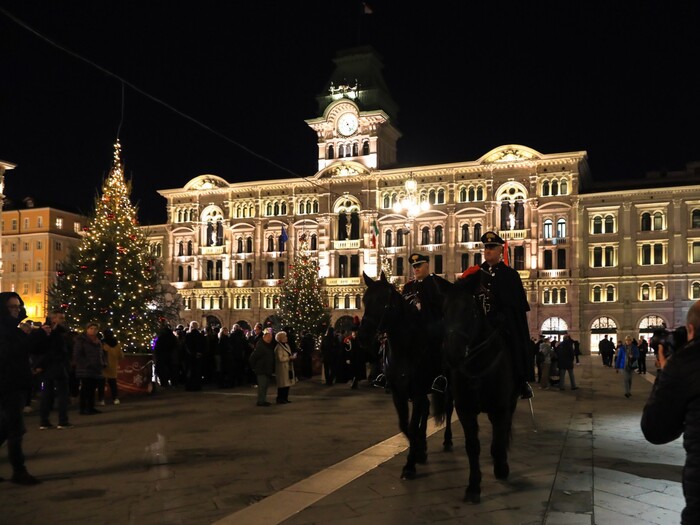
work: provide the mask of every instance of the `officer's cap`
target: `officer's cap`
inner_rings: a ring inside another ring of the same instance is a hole
[[[410,255],[409,260],[411,265],[415,267],[420,265],[424,263],[429,263],[429,257],[425,255],[416,253]]]
[[[499,235],[492,231],[488,231],[482,235],[481,240],[482,243],[485,247],[502,246],[506,243]]]

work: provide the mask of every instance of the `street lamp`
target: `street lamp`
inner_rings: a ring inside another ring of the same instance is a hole
[[[406,214],[405,230],[407,231],[407,255],[410,255],[412,251],[412,237],[414,232],[412,227],[417,216],[421,213],[430,209],[430,204],[427,199],[421,201],[418,191],[418,184],[415,177],[411,176],[404,182],[405,196],[393,205],[393,211],[398,214]]]

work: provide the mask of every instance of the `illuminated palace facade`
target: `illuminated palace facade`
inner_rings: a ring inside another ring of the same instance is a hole
[[[158,192],[167,200],[167,224],[147,228],[153,252],[163,257],[168,276],[183,298],[182,323],[195,320],[205,325],[263,321],[275,315],[281,280],[288,275],[302,236],[317,261],[325,299],[335,324],[362,315],[363,272],[375,278],[384,269],[399,286],[410,278],[409,254],[415,251],[430,255],[431,271],[454,281],[464,269],[481,261],[481,233],[493,229],[507,240],[511,263],[521,274],[531,307],[529,320],[532,337],[542,333],[558,336],[566,331],[581,342],[582,351],[597,350],[597,341],[605,335],[643,334],[662,322],[671,328],[681,325],[688,307],[700,297],[700,186],[692,182],[696,174],[690,170],[638,181],[633,188],[600,189],[590,178],[586,152],[542,153],[523,145],[501,145],[474,160],[440,165],[397,167],[396,148],[400,133],[394,124],[397,109],[381,77],[381,64],[370,48],[359,48],[335,57],[336,70],[325,92],[319,96],[319,116],[306,122],[317,134],[318,172],[303,178],[229,182],[220,176],[208,174],[194,177],[182,187]],[[281,242],[283,228],[289,240]]]

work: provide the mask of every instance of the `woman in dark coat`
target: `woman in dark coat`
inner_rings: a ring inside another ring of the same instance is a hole
[[[335,377],[335,372],[337,365],[337,340],[333,328],[329,327],[323,337],[321,344],[321,355],[323,363],[324,376],[326,385],[330,386],[334,383]]]
[[[80,381],[80,415],[91,415],[101,413],[95,407],[95,393],[105,365],[102,344],[98,337],[99,325],[91,322],[87,325],[84,333],[77,336],[74,343],[73,354],[76,376]]]

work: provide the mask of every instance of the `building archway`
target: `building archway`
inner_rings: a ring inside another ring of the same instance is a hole
[[[566,322],[562,319],[558,317],[549,317],[542,323],[540,331],[541,334],[547,337],[556,339],[561,340],[564,334],[568,333],[568,326]]]
[[[607,335],[609,339],[617,343],[617,331],[618,329],[617,324],[614,319],[606,316],[601,316],[593,320],[591,326],[590,345],[591,353],[598,353],[598,343]]]
[[[206,327],[219,328],[223,325],[221,321],[218,317],[211,315],[207,315],[206,318]]]

